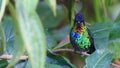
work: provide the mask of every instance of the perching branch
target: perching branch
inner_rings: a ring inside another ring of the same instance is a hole
[[[74,50],[72,49],[56,49],[58,50],[53,50],[54,53],[66,51],[66,52],[70,52],[74,53]],[[5,59],[9,60],[13,58],[13,56],[11,55],[2,55],[1,57],[0,55],[0,59]],[[81,54],[84,55],[89,56],[89,54],[85,52],[80,53],[79,51],[76,51],[77,54]],[[28,56],[22,56],[21,55],[20,60],[27,60],[28,58]],[[114,63],[111,63],[111,65],[115,67],[120,68],[120,66]]]
[[[58,50],[53,50],[54,53],[66,51],[66,52],[70,52],[75,53],[73,49],[56,49]],[[13,58],[13,56],[11,55],[2,55],[1,57],[0,55],[0,59],[5,59],[9,60]],[[27,60],[28,58],[28,56],[22,56],[21,55],[20,60]],[[80,54],[88,56],[88,55],[90,55],[85,52],[80,53],[79,51],[76,51],[77,54]]]
[[[63,52],[63,51],[75,53],[84,55],[89,56],[89,54],[85,52],[81,52],[80,54],[80,51],[73,52],[75,51],[72,49],[56,49],[58,50],[53,50],[54,53],[59,52]]]

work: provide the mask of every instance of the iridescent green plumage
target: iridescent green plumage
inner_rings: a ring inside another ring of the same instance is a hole
[[[70,41],[73,46],[75,50],[75,51],[79,51],[84,52],[82,51],[93,52],[95,50],[94,45],[94,43],[92,37],[90,37],[90,33],[89,35],[88,30],[86,26],[85,27],[84,19],[82,15],[83,14],[78,14],[80,13],[76,14],[75,19],[75,21],[70,33]],[[93,48],[91,51],[90,48]]]
[[[73,33],[74,31],[75,34],[71,35],[73,36],[71,37],[75,39],[72,39],[78,47],[82,49],[88,49],[90,46],[90,42],[89,37],[86,26],[80,26],[82,27],[79,32],[76,28],[76,26],[74,26],[71,31]],[[75,36],[77,33],[78,37],[75,37]]]

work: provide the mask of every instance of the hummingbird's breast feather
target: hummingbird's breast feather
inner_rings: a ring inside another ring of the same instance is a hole
[[[70,38],[72,42],[74,42],[76,46],[77,46],[81,49],[88,49],[90,46],[90,41],[88,36],[89,36],[86,30],[86,28],[83,29],[78,31],[73,28],[73,29],[70,34],[70,37],[72,38]]]

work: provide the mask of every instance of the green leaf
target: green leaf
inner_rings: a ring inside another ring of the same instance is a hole
[[[63,15],[64,15],[64,13],[62,7],[63,6],[57,5],[56,13],[57,11],[57,16],[55,16],[52,14],[52,10],[51,12],[50,9],[48,5],[44,2],[39,2],[37,9],[37,12],[39,15],[44,27],[48,29],[49,28],[53,28],[59,25]]]
[[[76,67],[72,64],[71,64],[69,60],[62,56],[53,54],[54,53],[49,52],[47,53],[46,64],[49,65],[50,65],[52,66],[49,68],[52,68],[53,65],[57,66],[59,66],[59,68],[74,68]],[[51,64],[52,64],[52,65],[51,65]]]
[[[37,4],[39,1],[40,0],[33,0],[35,1],[29,0],[24,0],[20,1],[22,3],[20,5],[24,6],[24,11],[28,12],[29,13],[30,13],[36,10]],[[17,1],[19,0],[15,0]]]
[[[112,59],[112,55],[111,51],[108,50],[109,36],[111,29],[112,31],[113,24],[111,23],[97,23],[93,25],[92,25],[90,30],[91,30],[93,36],[96,49],[96,51],[94,53],[87,57],[86,61],[86,65],[85,68],[102,68],[100,67],[104,68],[108,68],[109,64],[110,64]]]
[[[56,0],[45,0],[46,2],[49,6],[53,12],[54,16],[56,16]]]
[[[5,47],[6,43],[5,45],[5,38],[3,30],[1,23],[2,23],[1,20],[3,15],[3,11],[2,11],[4,8],[1,9],[2,6],[6,6],[4,5],[2,5],[2,0],[0,0],[0,55],[3,54]]]
[[[120,8],[120,4],[119,1],[117,5],[116,3],[109,7],[111,8],[107,9],[109,10],[109,15],[111,18],[111,20],[116,22],[119,21],[120,10],[119,6]]]
[[[46,64],[46,66],[45,64],[46,68],[64,68],[62,66],[54,64]]]
[[[21,60],[14,65],[14,68],[27,68],[26,66],[27,66],[28,63],[28,60]],[[31,68],[31,67],[28,67]],[[30,65],[29,65],[30,66]]]
[[[0,68],[6,68],[6,67],[8,64],[7,60],[3,60],[5,59],[1,60],[0,61]]]
[[[4,32],[6,40],[6,48],[5,53],[10,54],[12,53],[14,49],[13,44],[14,46],[13,40],[14,42],[14,37],[13,26],[13,22],[10,16],[6,16],[3,18],[2,27],[4,30]]]
[[[0,23],[1,23],[5,10],[6,5],[7,1],[8,0],[4,0],[0,1]]]
[[[54,48],[54,49],[58,49],[70,43],[69,36],[69,35],[66,37],[64,37],[66,38],[59,42],[59,44],[55,47]]]
[[[20,1],[21,0],[17,0],[16,3],[17,14],[17,18],[19,22],[18,22],[20,29],[23,40],[25,45],[23,46],[25,46],[29,56],[30,61],[32,68],[44,68],[44,65],[46,53],[46,43],[45,36],[44,32],[43,27],[39,18],[36,12],[34,11],[36,10],[31,8],[29,11],[24,11],[27,10],[27,6],[29,9],[30,5],[31,5],[35,6],[33,8],[37,7],[35,5],[37,4],[36,0],[35,2],[31,0],[27,0],[31,2],[29,6],[27,5],[23,5],[28,3],[27,2],[26,0],[26,2],[22,2],[22,0]]]
[[[2,0],[0,0],[0,10],[1,8]]]
[[[13,22],[11,17],[10,16],[6,16],[3,18],[2,27],[4,30],[5,36],[7,43],[9,40],[13,40],[14,36],[13,27]]]
[[[92,54],[91,55],[87,57],[86,62],[85,68],[102,68],[100,67],[105,68],[109,68],[109,66],[112,60],[112,53],[108,50],[104,50],[102,51],[98,50]]]
[[[16,13],[14,8],[10,2],[9,3],[8,5],[10,6],[8,7],[12,17],[14,28],[14,38],[15,36],[14,40],[15,38],[14,44],[14,48],[13,57],[10,63],[7,67],[8,68],[12,67],[19,59],[22,54],[24,53],[25,49],[23,45],[23,41],[22,38],[18,24],[18,22],[16,18],[17,18],[15,13]]]
[[[52,36],[49,32],[46,32],[46,36],[47,44],[48,48],[51,49],[57,45],[57,42]]]
[[[32,67],[29,60],[21,60],[13,66],[15,67],[13,68],[32,68]]]
[[[109,48],[113,53],[113,58],[115,59],[119,59],[120,57],[120,48],[119,50],[120,46],[120,34],[119,36],[120,32],[120,21],[116,23],[114,23],[113,28],[110,34],[110,35],[109,39],[110,37],[109,42]]]
[[[2,26],[1,25],[0,23],[0,55],[3,54],[6,44],[5,43],[5,38]]]
[[[92,34],[93,39],[94,37],[94,42],[96,49],[106,49],[108,45],[109,34],[111,29],[112,29],[112,23],[98,23],[93,25],[92,25],[90,29],[90,30]]]
[[[120,21],[120,13],[119,13],[115,20],[115,22],[116,22]]]
[[[113,28],[111,32],[110,33],[110,38],[108,39],[113,40],[120,39],[120,34],[119,36],[120,32],[120,21],[115,23],[114,23],[112,28]]]
[[[66,25],[66,26],[60,29],[56,29],[52,31],[51,32],[54,38],[59,41],[63,40],[66,36],[67,37],[68,34],[69,36],[70,25]]]
[[[112,41],[109,43],[109,48],[113,53],[113,58],[116,59],[120,59],[120,39]]]
[[[32,68],[30,62],[29,64],[29,60],[26,64],[25,68]]]

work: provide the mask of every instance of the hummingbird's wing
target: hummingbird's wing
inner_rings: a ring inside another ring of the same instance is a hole
[[[91,44],[89,50],[88,54],[89,53],[90,54],[94,52],[95,51],[94,40],[92,37],[90,30],[87,28],[87,31],[89,35],[89,37]]]

